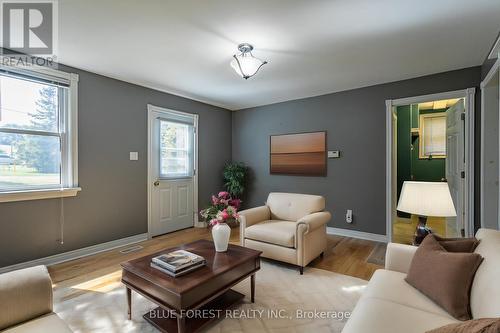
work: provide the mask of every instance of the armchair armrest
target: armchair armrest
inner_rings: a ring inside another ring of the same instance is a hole
[[[2,309],[0,312],[0,330],[5,328],[43,315],[52,312],[53,306],[52,281],[45,266],[38,266],[5,273],[0,275],[0,305]]]
[[[245,210],[239,212],[240,232],[240,241],[241,245],[244,245],[245,229],[246,228],[254,224],[270,219],[270,209],[266,206],[261,206]]]
[[[415,246],[393,243],[389,243],[387,246],[386,256],[385,263],[385,269],[399,272],[403,273],[407,273],[416,250],[418,248]]]
[[[306,226],[305,231],[305,232],[309,232],[319,228],[323,226],[328,223],[328,222],[331,218],[331,214],[328,212],[317,212],[305,216],[303,217],[298,221],[297,222],[298,230],[302,230],[302,228],[298,228],[302,225]]]

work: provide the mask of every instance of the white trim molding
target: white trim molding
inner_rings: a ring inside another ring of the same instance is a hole
[[[499,58],[500,54],[500,33],[499,35],[494,43],[490,52],[487,59],[492,59]]]
[[[58,198],[73,197],[77,195],[81,190],[80,186],[73,188],[57,188],[53,189],[33,190],[14,191],[6,192],[0,192],[0,203],[8,202],[21,201],[25,201]]]
[[[0,267],[0,274],[11,271],[35,266],[39,265],[43,265],[47,266],[81,258],[103,252],[126,246],[144,241],[148,239],[147,233],[144,233],[120,239],[83,248],[58,254],[21,263],[9,266]]]
[[[468,88],[468,89],[445,92],[391,100],[386,100],[386,233],[388,237],[388,241],[392,241],[392,231],[393,215],[395,207],[393,201],[393,172],[392,163],[393,149],[392,145],[394,132],[392,120],[394,107],[398,106],[421,103],[427,101],[448,99],[461,98],[465,98],[465,154],[466,164],[465,169],[466,179],[465,184],[466,188],[464,192],[465,216],[464,221],[466,236],[471,237],[474,235],[474,199],[475,195],[474,190],[475,179],[474,174],[474,163],[475,149],[474,144],[475,140],[474,135],[475,107],[475,88]]]
[[[332,235],[348,237],[379,242],[387,243],[389,238],[385,235],[370,233],[353,230],[331,227],[327,227],[327,234]]]

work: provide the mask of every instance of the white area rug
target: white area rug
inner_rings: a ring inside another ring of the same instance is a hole
[[[232,308],[240,311],[232,313],[242,318],[223,318],[206,327],[205,332],[316,332],[341,332],[347,318],[335,319],[351,312],[367,283],[360,279],[319,269],[307,268],[302,276],[292,267],[262,259],[261,269],[256,275],[256,299],[254,304],[249,302],[250,285],[249,278],[232,288],[248,296],[241,303]],[[99,285],[99,281],[91,281],[72,287],[56,289],[55,296],[55,310],[69,325],[76,332],[158,332],[151,325],[143,320],[142,315],[157,306],[136,293],[132,292],[132,320],[127,320],[125,289],[118,279],[120,272],[114,272],[114,282]],[[307,316],[316,316],[316,318],[300,318],[302,311],[308,311]],[[282,318],[272,318],[278,311]],[[331,318],[318,319],[320,315]]]

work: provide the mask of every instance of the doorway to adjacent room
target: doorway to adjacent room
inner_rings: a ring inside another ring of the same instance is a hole
[[[447,182],[457,216],[428,216],[426,222],[429,229],[434,233],[444,237],[462,237],[473,233],[473,136],[474,88],[466,90],[387,101],[388,119],[387,204],[387,231],[390,241],[398,243],[411,244],[415,242],[416,229],[419,224],[419,215],[397,210],[398,204],[405,181],[422,182]]]

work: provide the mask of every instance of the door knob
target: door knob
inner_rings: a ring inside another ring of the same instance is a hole
[[[158,180],[154,182],[153,185],[156,187],[160,185],[160,183]]]

